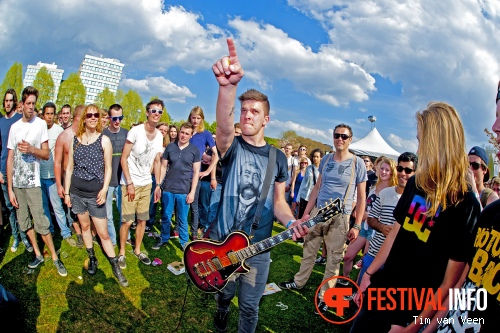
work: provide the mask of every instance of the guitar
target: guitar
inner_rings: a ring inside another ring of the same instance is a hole
[[[189,243],[184,250],[184,262],[186,271],[190,279],[194,285],[204,292],[213,293],[220,291],[225,287],[230,277],[236,273],[248,274],[249,268],[244,262],[245,260],[271,248],[284,241],[292,238],[295,227],[251,245],[249,236],[244,231],[236,231],[232,233],[222,242],[211,240],[196,240]],[[341,212],[341,204],[340,199],[335,199],[318,210],[317,215],[300,225],[309,228],[319,223],[324,222],[330,219]]]

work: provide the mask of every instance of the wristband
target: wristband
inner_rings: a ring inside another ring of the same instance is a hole
[[[286,228],[289,229],[290,225],[297,220],[292,220],[294,219],[290,220],[286,225]]]
[[[361,228],[359,224],[355,224],[354,223],[353,228],[359,231],[361,230]]]
[[[69,193],[66,193],[63,195],[68,196],[69,196]]]
[[[211,180],[216,180],[216,178],[211,178]]]
[[[371,277],[373,275],[371,274],[366,271],[365,270],[365,274],[366,274]]]

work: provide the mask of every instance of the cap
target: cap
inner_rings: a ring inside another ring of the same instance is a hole
[[[483,162],[488,166],[489,162],[489,158],[484,148],[478,146],[474,146],[469,152],[468,155],[474,155],[480,157]],[[489,180],[489,169],[487,166],[486,171],[486,173],[483,180],[485,182]]]

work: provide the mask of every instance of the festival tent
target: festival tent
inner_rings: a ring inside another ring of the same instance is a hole
[[[373,157],[378,157],[383,155],[396,160],[399,157],[400,153],[395,150],[387,144],[387,143],[382,137],[376,128],[374,127],[365,137],[353,143],[349,146],[349,150],[350,150],[357,155],[365,155]]]

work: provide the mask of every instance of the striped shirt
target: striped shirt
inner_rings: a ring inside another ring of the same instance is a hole
[[[401,195],[396,192],[396,186],[386,188],[380,191],[379,195],[373,203],[368,215],[369,218],[375,218],[381,223],[385,225],[393,225],[396,221],[393,215],[393,212],[398,202]],[[376,230],[375,229],[375,233],[370,242],[369,249],[368,253],[372,256],[375,257],[380,249],[380,248],[385,240],[386,236],[382,233]]]

